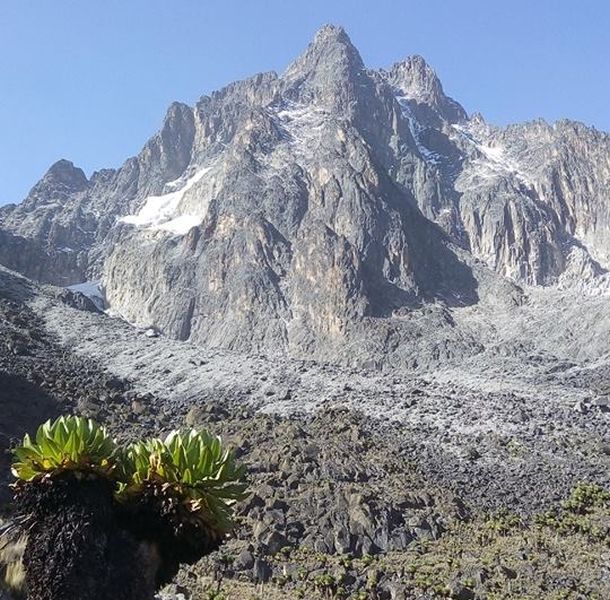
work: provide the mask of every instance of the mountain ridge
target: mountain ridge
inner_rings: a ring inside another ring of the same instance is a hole
[[[438,305],[428,329],[443,332],[454,310],[487,302],[501,288],[507,299],[521,297],[529,286],[578,288],[582,294],[606,293],[610,250],[610,208],[605,185],[610,179],[610,137],[565,119],[552,126],[540,121],[500,128],[489,125],[478,115],[469,116],[459,103],[447,96],[433,69],[417,54],[386,69],[368,70],[342,27],[325,26],[283,74],[258,74],[200,98],[193,107],[175,102],[169,107],[160,131],[147,141],[141,152],[118,168],[99,171],[88,178],[68,160],[55,163],[22,204],[0,208],[0,231],[5,236],[0,261],[26,275],[64,286],[101,278],[110,308],[134,324],[155,327],[171,337],[245,351],[312,353],[322,359],[347,360],[346,349],[360,344],[370,356],[401,353],[414,334],[404,320],[420,318],[423,307]],[[461,332],[458,336],[467,355],[477,351],[479,341]],[[40,261],[48,266],[41,276]]]

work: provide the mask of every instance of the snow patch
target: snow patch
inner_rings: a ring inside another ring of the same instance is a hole
[[[329,114],[326,110],[308,105],[301,105],[294,103],[285,103],[282,108],[274,113],[283,129],[289,134],[292,148],[295,153],[308,157],[312,157],[320,143],[322,133],[329,120]]]
[[[202,221],[202,217],[185,214],[187,215],[182,215],[154,227],[154,229],[166,231],[178,235],[185,235],[194,227],[200,225]]]
[[[410,97],[403,95],[395,97],[401,107],[403,115],[406,117],[409,125],[410,132],[416,144],[419,153],[426,162],[436,165],[440,163],[443,157],[438,153],[431,150],[425,146],[421,140],[421,136],[425,128],[420,123],[416,118],[411,109],[409,103]]]
[[[186,181],[181,189],[158,196],[151,196],[145,199],[142,207],[136,215],[128,215],[121,218],[118,221],[138,227],[166,231],[178,235],[184,235],[193,227],[201,223],[204,215],[180,214],[180,205],[186,194],[210,171],[211,167],[204,167],[198,171]],[[170,188],[179,186],[180,180],[175,180],[165,185]]]
[[[492,144],[479,138],[467,127],[457,124],[451,124],[453,128],[461,138],[470,144],[473,150],[478,151],[479,155],[471,160],[463,175],[468,179],[470,186],[475,180],[484,181],[511,174],[528,187],[532,187],[533,183],[522,167],[509,153],[505,147],[497,143]]]

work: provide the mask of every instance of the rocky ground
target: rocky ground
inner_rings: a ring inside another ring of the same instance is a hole
[[[100,313],[81,295],[40,287],[4,270],[0,271],[0,441],[3,449],[44,419],[66,411],[96,416],[122,438],[154,433],[184,425],[202,425],[223,436],[249,468],[252,494],[239,508],[240,527],[221,553],[184,570],[168,593],[171,598],[319,598],[603,598],[610,597],[610,504],[608,500],[610,452],[607,371],[603,363],[563,364],[543,359],[518,372],[514,356],[486,364],[486,370],[447,368],[433,372],[392,374],[345,369],[302,361],[274,360],[200,348],[140,331]],[[2,473],[8,476],[8,455],[2,454]]]

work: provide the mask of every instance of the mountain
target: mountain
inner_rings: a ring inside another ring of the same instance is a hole
[[[159,132],[119,169],[98,171],[89,178],[68,160],[56,162],[21,204],[0,208],[0,263],[46,283],[64,286],[100,280],[109,309],[137,326],[153,326],[167,336],[215,347],[267,354],[285,354],[355,364],[417,368],[443,360],[463,360],[502,348],[509,354],[550,350],[560,358],[599,357],[609,352],[602,335],[610,325],[592,318],[607,313],[608,268],[610,264],[610,137],[567,119],[553,125],[538,121],[498,129],[466,111],[446,93],[432,68],[418,55],[383,70],[368,70],[343,28],[327,25],[283,74],[259,74],[201,98],[194,107],[173,103]],[[574,336],[571,322],[549,315],[549,307],[565,304],[584,324]]]
[[[446,95],[438,76],[420,55],[383,70],[368,70],[343,29],[327,26],[284,74],[260,74],[202,98],[194,107],[173,103],[159,132],[124,166],[87,175],[67,159],[54,164],[21,204],[0,208],[0,539],[5,531],[9,449],[44,419],[68,412],[95,418],[124,441],[185,427],[203,427],[222,437],[247,467],[251,494],[238,508],[239,526],[222,552],[185,569],[159,599],[206,598],[212,589],[228,597],[282,599],[325,597],[426,598],[507,598],[610,597],[608,549],[610,526],[610,221],[610,136],[567,120],[551,125],[541,120],[499,129]],[[6,546],[0,541],[0,597],[5,598],[1,580],[23,552],[23,543]]]

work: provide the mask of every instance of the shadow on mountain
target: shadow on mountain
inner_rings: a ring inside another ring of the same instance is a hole
[[[478,303],[479,299],[478,288],[478,283],[470,266],[461,261],[450,247],[451,242],[446,234],[439,226],[427,220],[424,230],[424,234],[427,238],[431,259],[416,266],[415,270],[418,280],[422,282],[422,295],[425,300],[430,301],[438,300],[450,307],[457,307],[468,306]]]
[[[85,265],[81,264],[78,252],[67,252],[57,249],[46,249],[37,241],[0,229],[0,264],[39,282],[57,285],[69,285],[83,281]]]
[[[368,249],[364,269],[371,306],[371,317],[389,317],[401,309],[417,309],[425,303],[441,302],[450,307],[460,307],[476,304],[479,300],[478,283],[470,266],[464,263],[451,248],[453,242],[444,230],[422,214],[415,200],[407,189],[388,177],[385,181],[384,195],[385,209],[378,214],[379,226],[382,231],[391,231],[391,220],[398,213],[406,239],[401,246],[406,254],[411,274],[410,281],[400,281],[401,267],[388,266],[388,245],[386,239],[374,241]]]
[[[21,302],[32,298],[34,294],[33,284],[28,280],[11,271],[2,261],[1,251],[2,245],[2,230],[0,230],[0,298],[4,298],[13,302]]]
[[[6,373],[0,371],[0,509],[9,499],[10,495],[7,485],[10,481],[10,475],[9,470],[11,461],[10,448],[20,441],[25,433],[34,434],[38,426],[48,419],[56,418],[60,413],[60,408],[56,400],[49,395],[44,389],[20,376]]]

